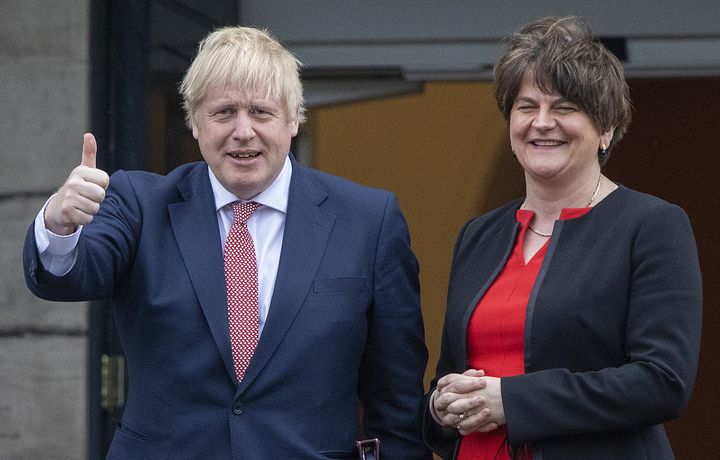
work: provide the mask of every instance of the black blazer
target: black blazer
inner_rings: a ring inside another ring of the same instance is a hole
[[[691,395],[698,363],[702,302],[701,277],[693,234],[686,214],[677,206],[621,186],[584,216],[555,223],[552,238],[528,304],[525,325],[525,375],[503,378],[501,385],[510,443],[515,446],[530,444],[535,458],[546,460],[578,458],[589,459],[667,459],[674,458],[662,423],[679,416]],[[466,338],[468,321],[477,303],[507,261],[519,230],[514,216],[522,200],[518,200],[467,223],[457,239],[452,268],[440,358],[429,398],[439,377],[467,370]],[[439,427],[426,410],[425,419],[425,441],[445,458],[453,458],[459,437],[456,431]]]

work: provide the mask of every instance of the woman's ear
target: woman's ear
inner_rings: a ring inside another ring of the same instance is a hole
[[[614,127],[609,130],[601,135],[600,140],[600,145],[597,147],[601,150],[606,150],[610,145],[613,137],[615,128]]]

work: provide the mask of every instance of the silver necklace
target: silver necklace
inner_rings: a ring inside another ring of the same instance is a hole
[[[590,199],[584,207],[589,207],[595,199],[599,191],[602,175],[599,175],[596,187]],[[528,229],[537,235],[546,238],[552,237],[552,233],[546,233],[540,232],[535,229],[530,225],[528,225]]]

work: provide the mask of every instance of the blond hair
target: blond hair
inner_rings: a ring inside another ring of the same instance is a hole
[[[303,90],[299,75],[300,61],[266,30],[261,30],[249,27],[225,27],[213,31],[200,42],[197,55],[188,69],[178,90],[183,98],[187,126],[191,127],[197,108],[211,87],[220,86],[228,86],[237,88],[249,94],[260,96],[273,101],[278,101],[283,107],[288,120],[304,121]]]

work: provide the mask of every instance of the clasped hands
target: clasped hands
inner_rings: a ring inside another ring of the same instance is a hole
[[[470,369],[461,374],[448,374],[438,380],[436,390],[433,394],[430,401],[433,416],[440,425],[457,428],[461,435],[465,435],[475,432],[489,432],[506,423],[502,402],[500,378],[485,376],[483,370]]]

